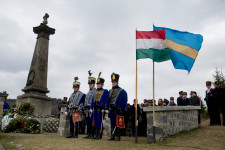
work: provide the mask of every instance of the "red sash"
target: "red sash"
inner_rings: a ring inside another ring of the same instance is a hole
[[[77,122],[82,121],[82,119],[79,113],[80,112],[76,112],[72,114],[73,119],[73,123]]]
[[[122,116],[117,116],[116,121],[116,126],[119,128],[125,128],[124,117]]]

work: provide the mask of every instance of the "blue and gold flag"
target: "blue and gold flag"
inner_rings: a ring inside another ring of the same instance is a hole
[[[156,30],[165,29],[165,37],[167,48],[170,49],[171,53],[171,59],[173,64],[176,69],[181,69],[186,70],[189,72],[190,72],[196,59],[200,49],[202,45],[203,39],[202,35],[198,34],[194,34],[189,32],[180,31],[168,28],[162,27],[157,27],[153,25],[153,30]]]

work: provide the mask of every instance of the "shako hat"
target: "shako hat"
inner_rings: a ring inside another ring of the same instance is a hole
[[[98,84],[104,84],[104,81],[106,81],[102,78],[100,78],[101,74],[101,71],[98,76],[97,83]]]
[[[74,78],[75,81],[73,83],[73,88],[76,88],[74,87],[79,88],[80,86],[80,82],[78,82],[79,78],[77,77]]]
[[[88,80],[88,84],[95,84],[96,80],[96,78],[95,77],[91,77],[92,74],[90,69],[88,72],[89,75]]]
[[[114,81],[118,82],[119,80],[120,75],[118,74],[112,73],[111,78],[112,83]]]

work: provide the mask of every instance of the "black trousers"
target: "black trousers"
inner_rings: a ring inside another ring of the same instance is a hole
[[[76,124],[73,123],[72,114],[70,117],[70,132],[72,136],[74,133],[76,134],[74,135],[78,135],[78,130],[79,122],[74,123]],[[74,131],[75,128],[75,132]]]
[[[220,116],[220,108],[219,104],[213,101],[209,101],[208,104],[208,109],[210,120],[210,125],[221,125]]]

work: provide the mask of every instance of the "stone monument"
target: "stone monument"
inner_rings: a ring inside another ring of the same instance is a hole
[[[48,60],[48,56],[49,40],[49,36],[54,34],[55,33],[55,29],[48,27],[47,23],[48,23],[47,19],[49,18],[49,14],[48,16],[47,12],[43,18],[43,23],[36,27],[33,27],[33,32],[37,35],[37,39],[30,68],[27,79],[26,85],[22,91],[26,93],[17,97],[17,104],[28,102],[32,104],[35,108],[34,113],[34,115],[39,116],[44,116],[51,115],[51,111],[52,99],[45,94],[50,92],[47,88],[47,82]]]

